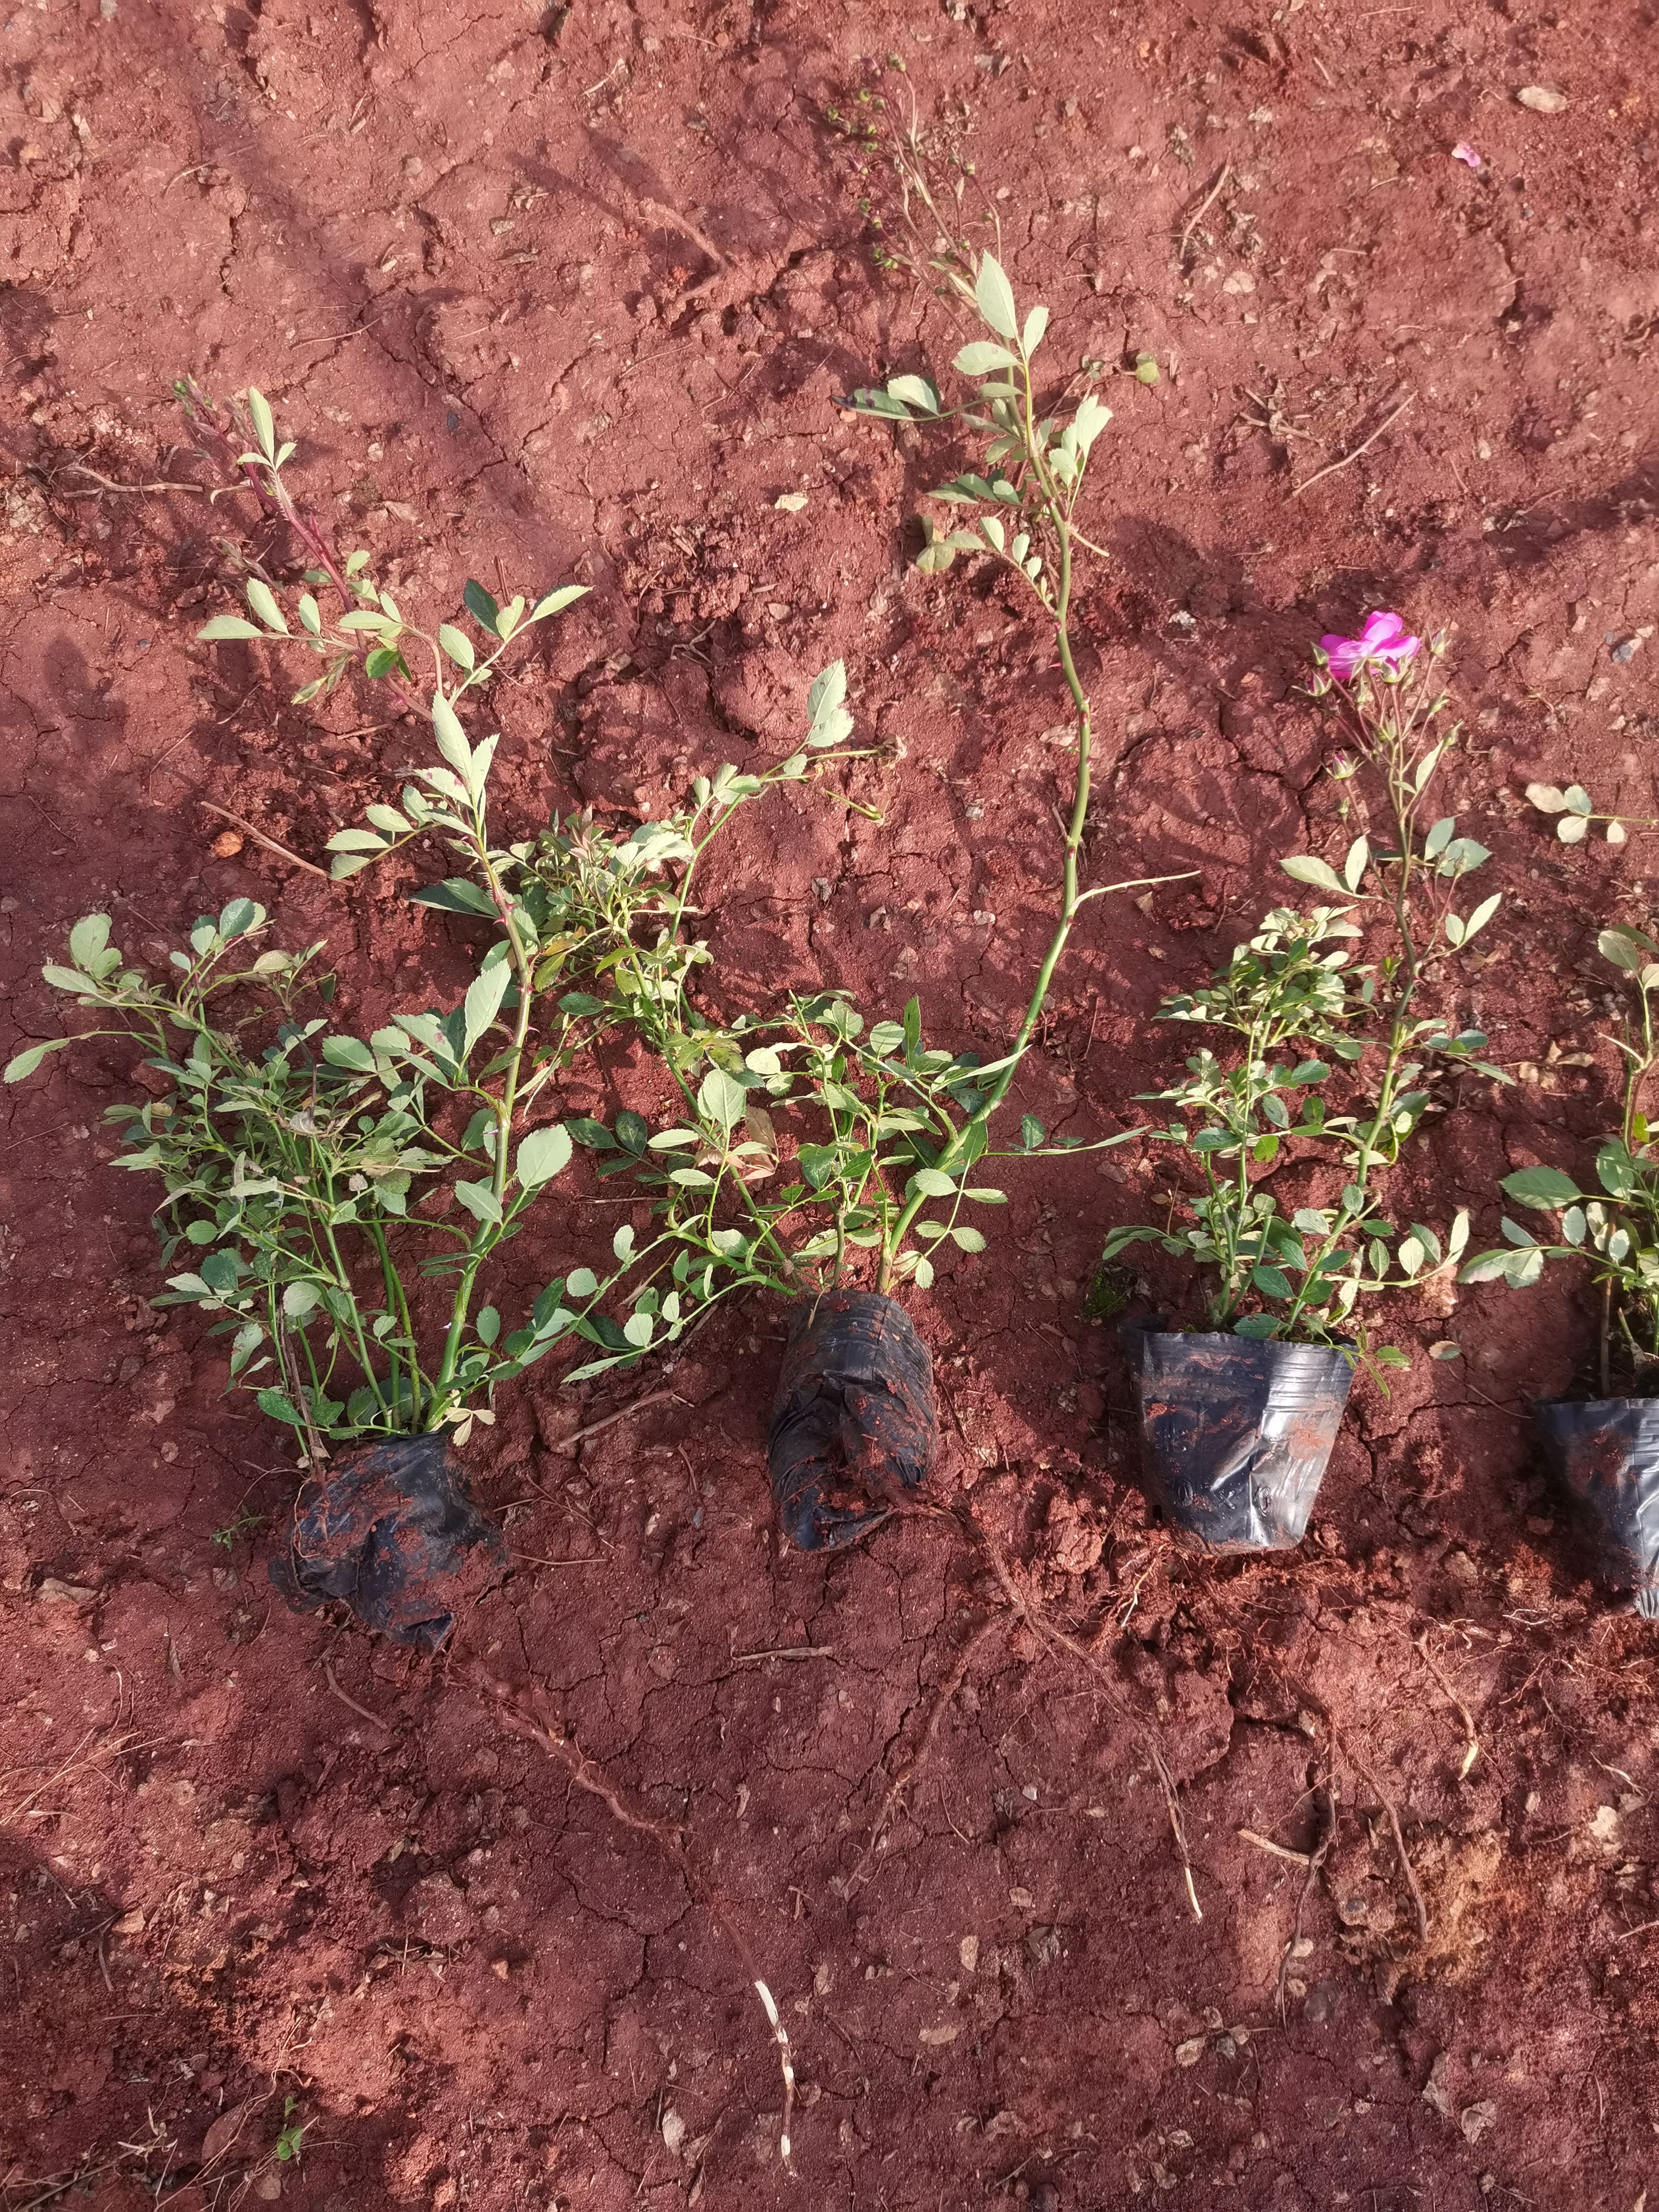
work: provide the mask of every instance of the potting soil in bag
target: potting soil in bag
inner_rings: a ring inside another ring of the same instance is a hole
[[[1210,1333],[1172,1334],[1143,1319],[1124,1324],[1122,1337],[1133,1370],[1141,1413],[1143,1467],[1151,1501],[1182,1534],[1211,1551],[1291,1548],[1301,1540],[1343,1415],[1352,1381],[1351,1363],[1341,1350]]]
[[[785,1534],[803,1551],[839,1547],[853,1540],[923,1482],[937,1451],[938,1420],[930,1353],[903,1309],[889,1297],[872,1292],[833,1291],[799,1304],[793,1318],[769,1434],[769,1462],[774,1501]]]
[[[465,1495],[459,1465],[445,1434],[434,1433],[367,1444],[344,1453],[322,1475],[307,1477],[296,1500],[289,1556],[271,1562],[269,1577],[294,1611],[316,1610],[329,1601],[343,1602],[362,1625],[430,1653],[440,1649],[454,1626],[455,1607],[464,1596],[480,1593],[506,1562],[502,1537]]]
[[[1593,1574],[1610,1588],[1633,1592],[1636,1611],[1649,1618],[1659,1617],[1659,1399],[1616,1399],[1595,1401],[1545,1401],[1534,1405],[1533,1414],[1547,1459],[1569,1493]]]

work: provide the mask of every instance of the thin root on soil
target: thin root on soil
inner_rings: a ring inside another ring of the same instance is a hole
[[[563,1765],[574,1784],[599,1800],[621,1826],[651,1840],[728,1941],[757,1993],[778,2047],[784,2094],[780,2136],[780,2156],[787,2169],[791,2159],[791,2127],[796,2086],[790,2042],[769,1986],[757,1970],[748,1945],[716,1890],[696,1868],[683,1831],[630,1803],[597,1764],[589,1759],[574,1739],[562,1733],[547,1711],[548,1696],[538,1686],[528,1692],[517,1692],[476,1665],[462,1669],[462,1677],[477,1694],[493,1705],[504,1726],[537,1743]]]

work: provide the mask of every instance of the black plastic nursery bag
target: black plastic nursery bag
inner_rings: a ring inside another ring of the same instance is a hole
[[[289,1554],[270,1563],[270,1578],[294,1611],[316,1610],[329,1601],[343,1602],[362,1625],[429,1653],[438,1651],[451,1633],[460,1598],[480,1592],[506,1562],[502,1537],[465,1496],[461,1469],[445,1433],[438,1432],[365,1444],[343,1454],[323,1474],[307,1477],[296,1500]]]
[[[1612,1589],[1633,1591],[1635,1609],[1647,1618],[1659,1617],[1659,1399],[1629,1398],[1589,1401],[1540,1401],[1532,1409],[1547,1460],[1569,1493],[1595,1577]]]
[[[1352,1364],[1341,1350],[1211,1333],[1170,1334],[1142,1320],[1124,1324],[1122,1337],[1133,1369],[1141,1411],[1143,1467],[1150,1502],[1187,1539],[1212,1552],[1291,1548],[1301,1540],[1341,1421],[1352,1381]]]
[[[936,1456],[939,1424],[929,1352],[903,1309],[889,1297],[872,1292],[832,1291],[797,1306],[791,1324],[769,1435],[769,1461],[774,1499],[783,1530],[796,1547],[807,1551],[847,1545],[921,1484]]]

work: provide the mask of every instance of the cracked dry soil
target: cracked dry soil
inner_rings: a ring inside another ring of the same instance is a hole
[[[289,938],[327,934],[348,1003],[454,988],[466,959],[387,879],[331,890],[249,842],[199,803],[232,809],[313,858],[409,747],[360,696],[331,702],[326,728],[242,650],[190,641],[222,602],[219,519],[164,396],[186,368],[231,390],[257,380],[302,440],[303,481],[404,596],[447,613],[465,580],[583,578],[594,591],[500,696],[509,812],[581,798],[624,814],[660,804],[692,766],[793,741],[805,678],[839,652],[865,728],[902,742],[885,828],[782,799],[726,856],[717,933],[722,989],[824,977],[871,1002],[921,994],[953,1043],[994,1044],[1046,934],[1059,678],[1022,612],[983,578],[917,576],[904,530],[935,463],[842,418],[836,395],[878,367],[914,368],[949,344],[938,313],[870,266],[863,181],[821,116],[900,54],[927,112],[970,123],[1021,296],[1053,306],[1055,353],[1157,354],[1162,381],[1115,378],[1090,530],[1109,548],[1078,626],[1103,736],[1096,873],[1201,872],[1198,884],[1095,908],[1077,939],[1023,1102],[1053,1126],[1092,1134],[1168,1067],[1160,993],[1198,979],[1271,896],[1274,857],[1336,831],[1319,735],[1292,690],[1309,637],[1379,605],[1455,629],[1470,741],[1449,772],[1510,900],[1464,1008],[1522,1079],[1472,1087],[1425,1135],[1401,1201],[1491,1226],[1496,1178],[1601,1127],[1615,1077],[1594,954],[1598,924],[1646,921],[1650,843],[1552,843],[1518,797],[1526,779],[1577,777],[1615,805],[1652,810],[1652,10],[21,0],[1,27],[5,467],[0,989],[16,1038],[55,1016],[37,979],[81,912],[149,957],[200,909],[246,891]],[[1132,1480],[1126,1380],[1109,1334],[1079,1318],[1097,1239],[1156,1183],[1121,1153],[1013,1181],[994,1255],[912,1302],[931,1334],[950,1443],[939,1496],[972,1507],[1075,1650],[1016,1621],[984,1555],[951,1516],[887,1525],[853,1556],[780,1556],[763,1456],[782,1319],[757,1304],[693,1344],[673,1395],[571,1449],[624,1397],[537,1388],[472,1449],[483,1499],[505,1518],[516,1567],[457,1650],[545,1686],[583,1747],[631,1800],[684,1826],[776,1993],[794,2045],[796,2179],[780,2172],[775,2057],[730,1948],[649,1842],[502,1731],[458,1669],[274,1606],[264,1574],[295,1486],[276,1439],[221,1392],[218,1358],[143,1302],[157,1285],[144,1194],[95,1157],[122,1057],[101,1046],[7,1094],[0,2166],[8,2204],[954,2207],[1486,2203],[1632,2212],[1656,2155],[1652,1634],[1580,1580],[1520,1417],[1526,1397],[1571,1387],[1593,1316],[1564,1285],[1397,1317],[1407,1341],[1455,1334],[1457,1363],[1357,1392],[1311,1534],[1292,1559],[1194,1564],[1149,1532]],[[580,1192],[514,1250],[524,1285],[601,1234]],[[1147,1747],[1179,1790],[1195,1919]],[[1293,487],[1411,405],[1352,465]]]

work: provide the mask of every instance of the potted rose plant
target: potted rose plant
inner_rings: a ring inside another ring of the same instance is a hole
[[[1592,1190],[1583,1189],[1580,1178],[1548,1164],[1522,1169],[1503,1179],[1500,1188],[1521,1207],[1555,1217],[1556,1240],[1543,1242],[1510,1218],[1502,1220],[1503,1245],[1468,1260],[1460,1277],[1464,1283],[1501,1281],[1516,1290],[1532,1286],[1552,1261],[1586,1263],[1601,1295],[1593,1397],[1537,1401],[1532,1411],[1547,1459],[1573,1506],[1597,1574],[1613,1588],[1632,1591],[1639,1613],[1659,1617],[1659,1153],[1641,1101],[1656,1060],[1652,995],[1659,985],[1659,943],[1640,929],[1620,925],[1601,931],[1597,948],[1634,989],[1638,1009],[1618,1042],[1626,1067],[1620,1125],[1596,1148]]]
[[[1395,614],[1374,614],[1357,636],[1322,638],[1311,691],[1331,708],[1353,749],[1329,764],[1346,788],[1344,812],[1382,815],[1377,841],[1363,828],[1338,862],[1298,854],[1279,864],[1292,878],[1330,896],[1310,913],[1278,908],[1204,987],[1166,998],[1159,1017],[1215,1035],[1188,1059],[1182,1079],[1151,1097],[1176,1109],[1147,1139],[1172,1146],[1188,1170],[1179,1199],[1191,1226],[1129,1224],[1110,1232],[1102,1263],[1143,1243],[1191,1264],[1198,1300],[1178,1328],[1141,1319],[1125,1328],[1140,1407],[1146,1485],[1154,1506],[1194,1543],[1214,1550],[1286,1547],[1300,1540],[1340,1424],[1356,1364],[1380,1376],[1407,1356],[1373,1338],[1364,1307],[1455,1266],[1468,1237],[1461,1212],[1445,1231],[1387,1219],[1386,1184],[1435,1099],[1438,1074],[1471,1066],[1490,1076],[1480,1032],[1454,1030],[1443,1012],[1448,968],[1498,910],[1496,894],[1463,910],[1462,884],[1489,856],[1447,816],[1425,824],[1427,793],[1455,734],[1438,675],[1444,640],[1423,644]]]

